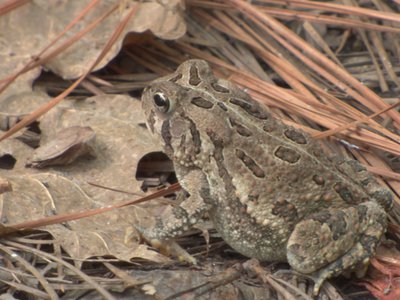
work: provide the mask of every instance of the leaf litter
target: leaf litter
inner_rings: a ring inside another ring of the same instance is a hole
[[[52,298],[118,298],[127,293],[139,298],[145,295],[167,299],[183,297],[220,299],[221,295],[238,298],[240,294],[258,298],[308,299],[309,285],[305,280],[289,272],[284,272],[281,265],[272,265],[265,270],[254,264],[228,266],[239,260],[226,246],[221,247],[219,237],[206,221],[198,227],[209,239],[206,245],[195,229],[181,237],[178,243],[197,255],[207,254],[200,267],[191,270],[144,245],[132,224],[144,226],[169,205],[176,205],[170,199],[133,206],[120,206],[132,197],[131,193],[115,193],[129,189],[139,197],[145,195],[141,188],[154,190],[156,184],[170,185],[171,167],[167,162],[146,160],[145,185],[135,179],[141,158],[160,151],[143,126],[139,103],[133,99],[150,80],[175,70],[176,65],[191,57],[209,60],[217,75],[233,81],[244,88],[257,100],[269,106],[277,117],[289,124],[307,131],[322,142],[328,152],[356,158],[394,192],[396,199],[395,209],[391,214],[390,238],[398,245],[399,147],[398,80],[399,34],[399,4],[392,1],[276,1],[230,1],[178,1],[112,2],[90,1],[72,4],[65,2],[62,10],[44,1],[12,1],[0,7],[0,21],[6,33],[2,38],[6,45],[0,80],[0,123],[3,133],[0,144],[0,157],[2,197],[1,232],[7,233],[0,248],[4,255],[4,266],[13,266],[14,271],[0,266],[4,290],[15,296],[21,294]],[[364,284],[377,298],[394,299],[398,289],[393,279],[398,273],[398,251],[384,244],[380,249],[391,249],[391,253],[378,255]],[[89,126],[96,138],[91,146],[96,158],[89,160],[74,154],[65,155],[76,145],[59,134]],[[338,292],[350,296],[366,292],[341,284],[340,278],[334,281],[338,286],[326,285],[322,292],[327,299],[342,299]],[[36,151],[46,158],[60,157],[56,166],[46,166],[41,170],[25,167]],[[80,213],[114,206],[120,208],[74,220]],[[31,228],[47,224],[40,233],[22,225],[37,220]],[[22,226],[22,238],[11,233],[14,224]],[[255,273],[265,283],[261,286],[245,273]],[[28,23],[43,18],[42,27],[36,29]],[[65,144],[62,151],[53,151],[58,139]],[[58,223],[45,223],[46,218],[54,221],[58,215],[66,217]],[[33,268],[45,268],[44,276],[35,272]],[[24,261],[14,259],[15,255],[26,256]],[[66,79],[78,79],[71,87]],[[14,23],[17,18],[24,18],[22,23]],[[19,282],[9,276],[13,271]],[[41,72],[41,78],[32,83]],[[117,277],[109,279],[110,272]]]

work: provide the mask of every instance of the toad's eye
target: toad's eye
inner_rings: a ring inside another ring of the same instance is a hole
[[[154,103],[159,110],[159,111],[163,113],[168,112],[168,111],[170,107],[170,101],[167,96],[163,93],[162,92],[158,92],[153,95],[153,99]]]

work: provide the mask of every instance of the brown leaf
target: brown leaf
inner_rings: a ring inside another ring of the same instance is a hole
[[[138,208],[128,207],[106,213],[61,224],[47,226],[43,228],[54,236],[64,249],[72,258],[81,259],[96,256],[112,255],[122,260],[128,261],[133,258],[141,258],[166,263],[169,259],[149,249],[144,245],[139,245],[139,239],[132,227],[135,217],[134,211]],[[7,178],[13,187],[13,191],[2,194],[0,200],[0,205],[3,209],[1,213],[2,224],[14,224],[55,214],[60,214],[87,210],[96,205],[93,200],[84,193],[77,184],[61,176],[45,173],[32,176],[20,176]]]
[[[63,165],[70,164],[80,157],[84,157],[95,158],[95,154],[92,146],[95,140],[95,132],[89,127],[74,126],[65,128],[58,132],[54,139],[48,143],[36,149],[33,158],[28,161],[27,166],[37,168],[41,168],[53,165]]]
[[[94,146],[97,158],[93,160],[83,160],[67,166],[56,166],[69,178],[73,178],[73,182],[63,177],[46,173],[21,177],[21,162],[26,160],[34,151],[16,139],[9,139],[0,143],[0,155],[2,147],[9,150],[3,153],[11,153],[16,160],[14,169],[1,170],[1,175],[10,180],[14,192],[3,194],[3,217],[7,224],[13,224],[40,219],[49,215],[79,212],[95,208],[108,206],[132,198],[131,195],[119,194],[114,191],[101,189],[88,183],[90,182],[116,189],[133,191],[139,196],[143,195],[140,189],[140,183],[134,179],[138,160],[147,153],[158,151],[159,147],[150,138],[147,129],[143,127],[144,120],[140,106],[140,102],[128,96],[120,95],[102,95],[78,101],[68,101],[49,112],[39,121],[43,144],[51,144],[57,132],[62,128],[68,128],[85,125],[91,128],[96,134],[96,142]],[[132,224],[146,225],[152,218],[147,210],[138,206],[121,208],[101,215],[45,227],[62,245],[71,256],[82,259],[92,256],[113,255],[123,260],[128,260],[135,257],[160,262],[168,262],[168,258],[154,251],[149,250],[147,245],[139,245],[139,236]],[[37,170],[24,168],[24,174],[33,173],[37,174]],[[149,205],[155,209],[160,209],[160,205]]]
[[[43,49],[81,13],[88,4],[84,1],[32,1],[2,16],[0,23],[2,30],[3,45],[7,45],[0,55],[1,66],[0,78],[4,78],[20,68]],[[124,1],[120,8],[116,10],[98,26],[80,39],[73,45],[65,50],[46,64],[47,68],[64,78],[76,78],[83,74],[87,68],[96,58],[117,25],[137,2],[133,1]],[[161,38],[174,39],[181,37],[187,30],[182,18],[183,2],[179,0],[161,2],[155,1],[140,3],[139,10],[117,42],[96,69],[100,69],[112,59],[119,51],[125,34],[129,32],[141,32],[149,29]],[[56,43],[60,44],[83,28],[87,26],[120,1],[99,1],[91,9],[87,11],[83,18],[75,20],[75,25],[67,31],[69,32]],[[10,94],[14,94],[18,91],[29,91],[31,87],[31,81],[40,73],[40,67],[30,72],[21,77],[17,87],[8,90]]]

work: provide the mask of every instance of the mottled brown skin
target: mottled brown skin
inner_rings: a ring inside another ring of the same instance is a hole
[[[392,207],[392,197],[389,191],[380,187],[370,174],[357,161],[341,161],[328,158],[306,133],[285,125],[271,116],[267,108],[259,104],[230,82],[214,77],[207,63],[201,60],[189,60],[179,66],[175,73],[154,81],[143,93],[142,100],[150,131],[158,136],[166,153],[173,161],[179,182],[190,195],[179,207],[172,208],[159,218],[156,226],[142,232],[151,240],[166,240],[180,234],[198,221],[204,211],[208,212],[217,230],[228,244],[243,255],[265,261],[288,261],[293,268],[301,273],[310,274],[316,279],[315,292],[317,293],[323,281],[361,263],[367,263],[370,257],[374,255],[376,247],[387,226],[386,212]]]

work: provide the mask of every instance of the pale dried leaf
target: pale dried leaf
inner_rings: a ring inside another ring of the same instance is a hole
[[[0,94],[0,111],[5,114],[18,115],[24,115],[29,113],[33,110],[42,105],[48,102],[50,98],[46,93],[39,91],[27,91],[23,92],[18,90],[15,94],[11,95],[8,97],[3,97],[4,93]],[[4,67],[2,65],[0,69]],[[7,88],[6,92],[9,90]]]
[[[69,48],[65,47],[61,53],[46,63],[45,68],[49,69],[66,79],[76,78],[82,75],[95,60],[113,33],[117,25],[130,11],[134,5],[139,5],[138,10],[118,40],[111,48],[102,61],[97,65],[96,70],[105,66],[120,50],[123,39],[128,32],[141,32],[149,30],[159,37],[167,39],[176,39],[182,36],[187,30],[182,15],[184,8],[183,0],[163,1],[153,1],[142,3],[135,1],[124,1],[112,0],[110,1],[100,1],[63,37],[54,45],[57,47],[103,15],[115,5],[121,5],[111,15],[100,23],[96,28],[85,35]],[[70,1],[66,0],[52,1],[35,0],[19,7],[0,17],[0,26],[2,33],[0,39],[0,79],[4,79],[19,70],[53,40],[74,18],[80,14],[90,1]],[[1,94],[0,101],[18,93],[30,91],[33,80],[40,74],[41,68],[37,67],[21,76]]]
[[[36,26],[29,25],[30,20],[29,15],[34,14],[37,8],[27,9],[28,4],[21,7],[9,14],[1,16],[0,21],[0,28],[2,28],[0,39],[0,80],[12,74],[17,70],[22,69],[26,63],[30,61],[32,57],[32,49],[39,49],[44,46],[46,41],[32,31],[40,32],[43,28],[44,24],[36,21]],[[0,103],[5,99],[19,93],[30,92],[33,80],[40,74],[41,68],[37,67],[19,77],[10,87],[0,94]]]
[[[7,42],[14,41],[15,47],[8,45],[10,55],[18,45],[18,50],[27,57],[33,55],[50,42],[73,18],[79,14],[90,1],[70,1],[64,0],[55,2],[39,0],[35,0],[11,12],[4,17],[2,27],[7,36],[3,39]],[[132,6],[138,4],[136,1],[124,1],[120,8],[93,30],[82,38],[76,43],[46,64],[46,67],[64,78],[78,78],[96,58],[118,24],[130,10]],[[128,32],[141,32],[149,29],[161,38],[174,39],[181,37],[187,31],[182,19],[183,3],[179,0],[174,1],[156,1],[140,3],[138,11],[125,30],[125,32],[104,59],[96,68],[101,68],[107,63],[119,52],[124,35]],[[91,11],[67,34],[68,38],[95,20],[120,1],[114,0],[112,1],[99,1]],[[58,43],[62,43],[65,39],[61,39]]]
[[[17,184],[20,189],[7,195],[14,195],[11,204],[20,204],[12,210],[20,211],[21,215],[17,217],[7,215],[8,224],[38,219],[53,214],[61,214],[87,210],[133,199],[131,195],[118,193],[93,186],[89,182],[116,189],[133,191],[141,197],[140,183],[134,179],[139,159],[148,153],[159,151],[159,147],[150,137],[144,123],[140,102],[128,96],[118,95],[103,95],[77,101],[67,101],[46,114],[40,121],[42,144],[51,144],[61,129],[79,126],[88,126],[97,134],[93,145],[97,158],[92,160],[78,160],[66,166],[48,167],[49,172],[61,172],[69,178],[73,178],[73,182],[59,176],[47,174],[37,174],[37,170],[25,168],[20,164],[33,154],[33,150],[18,140],[8,139],[0,143],[0,150],[6,148],[2,153],[11,153],[16,160],[15,167],[9,170],[2,170],[0,175],[18,182],[22,180],[24,183]],[[160,262],[168,262],[168,258],[148,249],[147,245],[138,245],[139,235],[132,225],[137,224],[147,226],[153,219],[148,212],[154,209],[160,210],[160,205],[153,201],[149,211],[139,207],[126,207],[104,214],[68,223],[68,227],[53,225],[45,228],[57,228],[49,230],[61,243],[68,253],[73,257],[83,258],[92,256],[113,255],[124,260],[137,257]],[[33,177],[18,177],[22,169],[25,174],[34,173]],[[22,200],[15,199],[15,195],[19,195]],[[54,212],[45,209],[57,209]],[[44,205],[50,206],[44,209]]]
[[[139,4],[141,5],[135,17],[131,22],[131,26],[135,29],[134,32],[142,32],[146,30],[150,30],[157,36],[163,39],[177,39],[183,36],[186,31],[186,26],[182,19],[182,15],[184,8],[184,0],[168,0],[160,1],[154,0]]]
[[[42,228],[53,235],[71,257],[77,259],[84,259],[95,256],[111,255],[123,260],[128,261],[133,258],[139,258],[164,262],[169,260],[143,245],[139,245],[138,237],[132,236],[126,240],[125,233],[131,228],[134,221],[134,208],[130,207],[124,208],[103,214],[55,225],[47,226]],[[1,219],[4,225],[10,225],[26,221],[37,219],[56,214],[60,214],[85,211],[97,207],[92,199],[83,192],[78,185],[64,177],[47,173],[30,176],[9,177],[13,191],[1,195],[0,204],[2,208]]]

